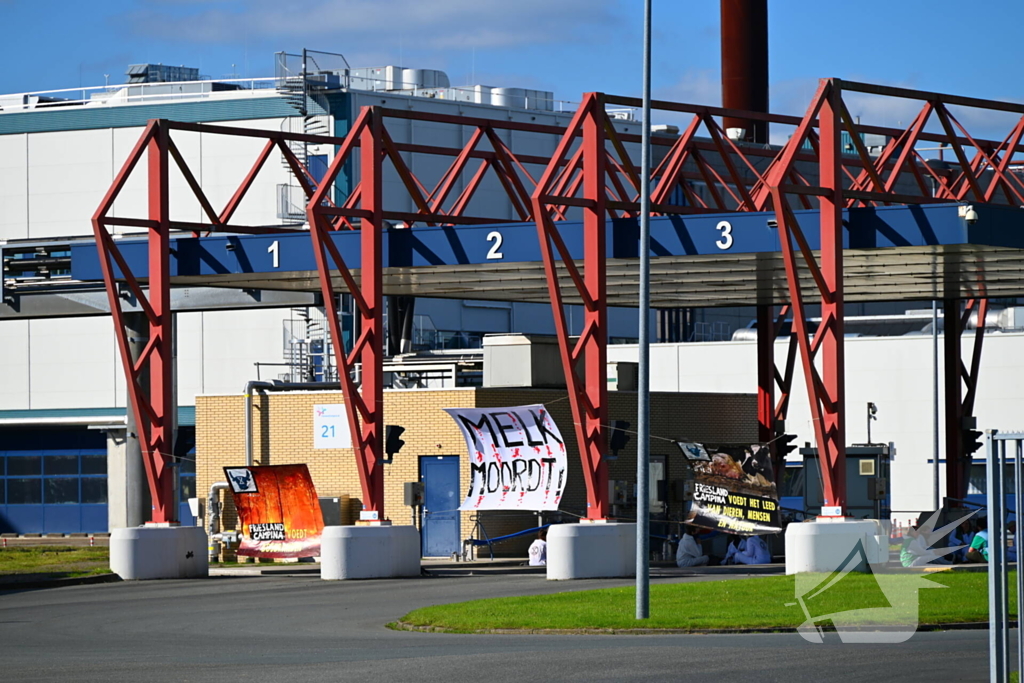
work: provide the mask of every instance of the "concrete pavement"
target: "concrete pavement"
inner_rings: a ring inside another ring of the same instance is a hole
[[[516,636],[433,634],[390,631],[383,625],[420,606],[502,595],[540,594],[631,584],[617,579],[553,584],[536,575],[480,573],[469,576],[325,583],[314,575],[227,577],[190,581],[131,582],[0,594],[0,679],[7,681],[349,681],[579,681],[712,680],[747,681],[894,680],[909,681],[984,680],[987,675],[987,631],[919,633],[906,644],[845,646],[831,633],[825,645],[813,645],[792,634],[696,636]]]

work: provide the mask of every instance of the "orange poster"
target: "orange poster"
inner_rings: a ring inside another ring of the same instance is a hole
[[[306,464],[224,468],[239,516],[242,538],[237,554],[243,556],[274,558],[319,557],[323,521],[318,499]]]

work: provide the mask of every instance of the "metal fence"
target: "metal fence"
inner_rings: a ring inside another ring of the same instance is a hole
[[[986,467],[987,479],[989,571],[988,577],[989,599],[989,626],[990,680],[999,683],[1009,681],[1010,641],[1009,594],[1008,587],[1008,564],[1006,558],[1007,526],[1006,485],[1005,471],[1008,446],[1014,474],[1012,483],[1016,500],[1021,500],[1022,491],[1021,482],[1022,452],[1024,444],[1024,432],[1000,433],[996,430],[986,430],[986,446],[987,456]],[[1018,570],[1016,575],[1017,587],[1017,609],[1018,621],[1024,609],[1024,575]],[[1024,640],[1019,627],[1017,633],[1017,671],[1024,671]],[[1015,541],[1020,537],[1021,529],[1015,535]]]

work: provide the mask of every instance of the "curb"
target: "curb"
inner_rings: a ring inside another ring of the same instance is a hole
[[[433,633],[485,634],[500,635],[695,635],[762,634],[798,633],[798,629],[793,627],[776,627],[713,629],[663,629],[651,628],[617,629],[484,629],[469,631],[461,631],[432,626],[417,626],[400,620],[387,625],[394,630]],[[988,630],[989,622],[958,622],[934,624],[918,624],[914,631],[921,632],[959,630]],[[866,629],[850,629],[860,631],[903,631],[911,627],[894,625],[885,627]],[[820,626],[823,631],[836,632],[835,627],[831,623]],[[1017,621],[1011,621],[1010,628],[1017,628]]]
[[[108,573],[81,577],[62,578],[34,581],[12,582],[0,582],[0,591],[32,590],[72,586],[120,582],[122,580],[117,574]]]

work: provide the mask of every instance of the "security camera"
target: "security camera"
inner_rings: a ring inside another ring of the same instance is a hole
[[[978,214],[972,205],[962,205],[958,207],[958,216],[963,219],[969,224],[975,224],[978,220]]]

